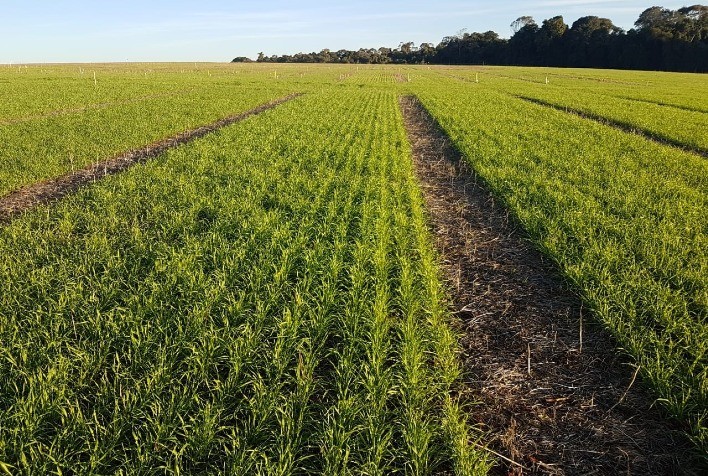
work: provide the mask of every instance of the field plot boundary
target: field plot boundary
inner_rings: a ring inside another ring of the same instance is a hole
[[[643,138],[663,145],[672,147],[707,158],[708,158],[708,150],[698,147],[691,146],[677,140],[650,131],[633,124],[621,121],[614,120],[600,115],[565,106],[561,106],[545,100],[523,95],[511,94],[511,96],[524,101],[553,109],[577,116],[583,119],[594,121],[621,131],[637,135]]]
[[[400,105],[413,154],[415,170],[424,195],[435,244],[439,253],[454,312],[462,319],[465,377],[463,393],[468,392],[470,400],[482,403],[471,407],[471,419],[490,433],[489,450],[505,457],[495,474],[550,474],[678,474],[691,474],[691,444],[672,423],[664,419],[653,406],[653,397],[635,379],[637,370],[628,365],[605,330],[583,315],[580,300],[566,288],[552,265],[527,240],[505,209],[496,200],[416,97],[400,97]]]
[[[65,175],[29,185],[12,192],[0,198],[0,224],[7,223],[24,212],[36,206],[57,200],[77,190],[81,187],[107,176],[116,174],[136,164],[141,163],[156,157],[168,150],[190,142],[225,127],[268,110],[302,95],[302,93],[294,93],[276,99],[244,112],[226,117],[207,125],[183,132],[171,137],[157,141],[137,149],[131,150],[103,161],[93,163]]]

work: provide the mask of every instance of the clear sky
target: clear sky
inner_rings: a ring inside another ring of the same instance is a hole
[[[561,14],[569,25],[581,16],[594,15],[609,18],[618,26],[628,30],[643,10],[656,4],[676,10],[686,3],[627,0],[564,0],[516,1],[480,0],[337,1],[305,0],[296,1],[274,0],[248,1],[230,0],[110,0],[0,0],[0,63],[135,61],[228,61],[236,56],[256,57],[260,50],[267,55],[317,51],[326,48],[333,50],[378,47],[395,47],[405,41],[439,43],[442,37],[455,34],[465,28],[467,32],[494,30],[503,37],[511,36],[510,23],[519,16],[530,15],[538,21]]]

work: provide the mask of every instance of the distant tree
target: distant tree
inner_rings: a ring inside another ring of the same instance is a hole
[[[568,39],[566,46],[568,53],[568,60],[569,66],[586,67],[597,67],[604,68],[610,66],[613,43],[613,36],[623,33],[622,29],[614,25],[610,19],[593,16],[585,16],[575,21],[567,33]]]
[[[574,22],[570,30],[571,33],[581,38],[585,41],[590,41],[594,37],[620,33],[622,33],[622,29],[614,25],[610,19],[597,17],[598,16],[586,16],[580,18]]]
[[[431,43],[422,43],[419,45],[418,52],[419,62],[423,64],[433,62],[436,52],[436,47]]]
[[[635,23],[636,28],[643,33],[654,38],[661,38],[670,39],[673,35],[672,26],[674,22],[674,13],[672,10],[656,6],[654,6],[643,11]]]
[[[675,11],[660,7],[651,7],[642,12],[634,25],[639,31],[655,39],[673,39],[690,42],[699,41],[708,38],[708,6],[698,5],[688,6]]]
[[[675,10],[654,6],[643,11],[635,23],[635,28],[626,33],[606,18],[591,16],[579,18],[569,28],[561,15],[543,21],[540,28],[531,16],[521,16],[511,23],[512,37],[506,41],[493,31],[468,33],[464,28],[454,35],[445,36],[437,46],[424,42],[417,48],[413,42],[401,42],[397,48],[363,48],[353,51],[343,49],[335,52],[325,49],[319,52],[266,57],[262,52],[258,54],[258,62],[382,63],[503,64],[649,69],[708,72],[708,5],[692,5]],[[244,57],[237,57],[234,61],[249,61]]]
[[[392,50],[391,48],[383,47],[379,47],[378,50],[379,55],[383,56],[390,57]]]
[[[568,30],[568,26],[564,21],[563,16],[556,16],[549,19],[544,20],[541,27],[535,37],[536,49],[539,59],[539,64],[547,66],[553,66],[562,65],[564,60],[563,42],[563,38]]]
[[[510,25],[511,30],[515,34],[525,27],[532,25],[536,25],[537,27],[535,20],[530,16],[522,16],[513,21]]]
[[[337,62],[342,63],[351,63],[353,62],[352,58],[353,52],[345,49],[339,49],[335,54],[337,58]]]
[[[708,68],[708,7],[700,4],[681,8],[676,11],[660,7],[651,7],[642,12],[635,24],[637,35],[635,41],[643,44],[645,49],[651,50],[655,53],[646,60],[647,67],[653,69],[700,71]]]
[[[557,39],[562,37],[566,33],[568,29],[568,25],[566,25],[562,16],[555,16],[542,22],[541,31],[548,37],[552,39]]]
[[[708,41],[708,6],[698,5],[680,8],[678,11],[679,17],[677,28],[681,39],[685,41],[692,42]]]
[[[517,19],[511,23],[511,29],[515,32],[509,41],[508,61],[512,64],[538,64],[538,58],[535,39],[539,28],[533,17],[525,16]]]
[[[325,48],[318,53],[313,55],[313,62],[324,63],[328,63],[333,61],[336,59],[336,55],[332,54],[330,50]]]
[[[235,58],[231,61],[234,63],[246,63],[253,62],[253,60],[247,57],[240,56]]]
[[[407,42],[403,43],[400,43],[399,48],[399,50],[403,53],[407,55],[411,53],[415,50],[415,43],[413,42]]]
[[[354,52],[351,56],[353,62],[359,64],[364,64],[371,63],[372,58],[370,52],[366,49],[362,48]]]
[[[393,50],[390,55],[392,62],[402,64],[411,63],[415,63],[416,61],[417,48],[416,48],[414,43],[409,41],[400,43],[398,48]]]

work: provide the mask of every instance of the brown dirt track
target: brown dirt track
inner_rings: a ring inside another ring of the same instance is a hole
[[[536,251],[508,213],[500,206],[416,98],[404,97],[400,102],[417,170],[452,301],[451,305],[462,322],[465,374],[463,393],[472,402],[482,403],[471,407],[471,417],[483,431],[488,431],[487,448],[500,455],[495,474],[624,474],[647,475],[699,474],[691,458],[692,446],[674,424],[663,418],[653,406],[653,398],[638,380],[635,371],[605,330],[582,312],[581,302],[564,284],[553,266]]]

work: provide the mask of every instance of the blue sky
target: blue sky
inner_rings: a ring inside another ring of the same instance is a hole
[[[644,9],[657,4],[674,10],[685,3],[627,0],[603,0],[475,1],[433,0],[384,1],[330,1],[310,0],[292,1],[158,0],[154,1],[48,0],[0,0],[2,23],[0,30],[0,63],[48,62],[149,61],[227,61],[236,56],[254,57],[262,50],[266,55],[316,51],[323,49],[353,49],[385,46],[394,47],[404,41],[437,43],[444,37],[465,29],[470,32],[493,30],[505,38],[511,34],[509,24],[520,15],[531,15],[538,21],[560,14],[569,25],[581,16],[594,15],[610,18],[618,26],[628,29]]]

